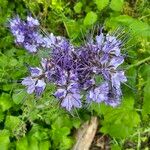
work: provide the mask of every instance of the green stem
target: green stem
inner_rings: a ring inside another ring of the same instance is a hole
[[[137,150],[140,150],[141,144],[141,135],[139,129],[138,131],[138,141],[137,146]]]
[[[131,65],[125,69],[127,70],[132,69],[130,68],[136,67],[150,60],[150,56],[140,61],[135,64]]]

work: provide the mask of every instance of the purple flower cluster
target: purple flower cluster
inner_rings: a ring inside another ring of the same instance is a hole
[[[37,27],[39,26],[39,22],[31,17],[28,17],[26,22],[20,20],[18,17],[11,20],[10,23],[10,28],[12,32],[16,39],[16,43],[21,45],[31,52],[36,52],[39,47],[51,50],[51,53],[46,58],[42,58],[41,63],[41,68],[36,67],[32,67],[29,69],[31,75],[23,79],[22,84],[26,86],[28,94],[35,93],[37,96],[41,95],[45,88],[47,83],[53,83],[56,85],[57,89],[54,95],[60,102],[62,107],[63,107],[70,111],[74,108],[78,108],[82,107],[82,102],[83,92],[86,97],[87,103],[91,103],[93,101],[99,103],[103,102],[114,107],[120,104],[120,100],[122,95],[121,88],[121,84],[127,81],[123,71],[118,68],[124,62],[124,58],[121,54],[121,48],[123,44],[121,41],[114,36],[109,34],[104,35],[100,29],[100,34],[95,37],[91,37],[84,45],[80,46],[75,46],[70,43],[66,38],[58,36],[54,36],[52,33],[46,37],[45,37],[38,32]],[[97,77],[101,79],[100,81],[97,81]]]
[[[15,40],[16,44],[17,44],[24,47],[26,49],[30,52],[32,52],[32,53],[37,51],[37,50],[43,42],[43,38],[41,34],[38,33],[39,22],[38,20],[33,18],[30,16],[27,17],[26,21],[22,21],[18,16],[10,20],[10,28],[12,33],[16,39]]]

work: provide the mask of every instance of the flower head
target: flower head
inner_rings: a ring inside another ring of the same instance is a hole
[[[22,46],[27,50],[32,53],[37,51],[37,49],[41,46],[43,42],[43,38],[41,34],[39,33],[38,32],[38,28],[39,24],[38,20],[31,17],[32,16],[27,16],[27,20],[26,21],[22,21],[18,16],[10,20],[10,29],[15,38],[16,38],[15,41],[18,45]]]
[[[127,81],[123,70],[120,69],[120,65],[124,62],[124,58],[121,53],[121,49],[123,44],[116,36],[109,34],[104,34],[100,28],[100,33],[94,37],[90,36],[89,40],[80,46],[74,46],[69,40],[64,37],[60,36],[54,36],[54,33],[47,34],[47,36],[42,35],[39,31],[39,21],[31,16],[27,16],[27,20],[23,21],[18,16],[10,20],[10,29],[12,33],[15,38],[15,42],[19,45],[24,47],[27,50],[32,53],[34,53],[41,48],[44,50],[48,50],[47,58],[42,58],[41,63],[42,68],[36,67],[29,67],[30,74],[31,75],[23,79],[22,84],[26,86],[28,94],[34,93],[38,96],[42,94],[47,84],[50,82],[55,84],[57,89],[54,95],[60,102],[61,106],[70,111],[74,108],[80,108],[82,105],[82,101],[81,99],[83,95],[80,93],[86,93],[88,103],[93,101],[99,103],[103,102],[114,107],[120,104],[122,93],[121,88],[121,84]],[[96,80],[98,75],[100,77],[100,81]]]

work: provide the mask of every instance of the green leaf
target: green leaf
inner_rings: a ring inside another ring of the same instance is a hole
[[[125,0],[111,0],[110,7],[112,10],[117,11],[121,11],[123,7],[124,1]]]
[[[4,67],[3,68],[7,66],[9,64],[5,62],[9,62],[9,60],[7,56],[3,55],[1,56],[0,57],[0,67]]]
[[[111,148],[111,150],[121,150],[121,147],[118,145],[112,145]]]
[[[16,150],[27,150],[28,146],[28,142],[26,137],[24,137],[20,139],[16,142]]]
[[[3,93],[0,98],[0,106],[2,109],[2,111],[6,111],[7,110],[13,105],[12,102],[11,96],[9,94]]]
[[[1,130],[0,133],[0,150],[8,150],[8,146],[10,142],[9,137],[9,132],[6,130]]]
[[[60,146],[61,150],[64,150],[71,149],[73,142],[71,138],[66,137],[62,139],[62,142]]]
[[[28,138],[28,150],[39,150],[38,144],[38,140],[35,138],[31,136]]]
[[[109,0],[95,0],[95,2],[97,6],[97,7],[100,11],[106,7],[109,3]]]
[[[14,67],[15,66],[19,63],[18,62],[16,59],[12,58],[11,57],[9,62],[10,66]]]
[[[77,24],[79,23],[74,20],[64,20],[64,25],[66,29],[68,35],[70,39],[74,39],[77,38],[80,33],[82,29],[82,26],[79,24]]]
[[[80,124],[81,124],[81,120],[78,118],[73,118],[73,122],[72,120],[73,125],[75,128],[79,128]]]
[[[41,126],[37,124],[35,124],[32,128],[29,133],[29,136],[33,137],[39,141],[43,141],[41,140],[46,139],[48,138],[48,130],[45,128],[44,128]]]
[[[82,8],[82,5],[84,5],[80,2],[76,3],[76,5],[74,6],[74,10],[76,13],[80,13]]]
[[[25,90],[19,89],[21,90],[16,90],[13,95],[12,98],[15,104],[20,104],[25,97],[26,97],[27,93],[26,94]]]
[[[3,122],[4,118],[4,114],[0,108],[0,122]]]
[[[5,124],[5,128],[11,130],[11,131],[15,131],[15,130],[19,125],[21,123],[21,119],[20,121],[19,117],[13,116],[7,116],[6,119]]]
[[[2,88],[3,88],[4,91],[8,91],[12,90],[13,86],[14,88],[15,83],[9,83],[11,84],[7,83],[5,84],[4,84]]]
[[[49,150],[51,146],[49,141],[41,141],[39,144],[39,150]]]
[[[121,25],[127,26],[130,30],[131,34],[132,32],[134,36],[138,36],[139,38],[139,36],[147,38],[150,37],[150,26],[146,23],[139,20],[138,20],[126,15],[119,15],[121,16],[113,17],[112,17],[106,20],[106,22],[105,22],[107,27],[111,27],[112,29],[112,27],[116,28],[116,26],[123,26]]]
[[[95,12],[91,11],[90,12],[89,11],[84,19],[84,25],[86,26],[93,25],[97,20],[97,14]]]
[[[131,98],[129,99],[125,99],[121,106],[117,108],[107,107],[107,108],[104,113],[104,120],[102,124],[103,125],[101,129],[100,129],[103,133],[111,135],[112,137],[119,138],[125,138],[127,137],[134,132],[134,127],[138,126],[139,122],[140,122],[140,118],[137,112],[134,110],[133,105],[134,100]]]
[[[144,95],[143,108],[143,113],[142,111],[143,116],[145,116],[149,114],[150,114],[150,78],[147,82],[147,83],[144,89]]]

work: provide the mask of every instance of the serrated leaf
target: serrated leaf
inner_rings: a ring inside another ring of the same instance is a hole
[[[7,63],[5,63],[9,61],[9,58],[7,56],[3,55],[1,56],[0,57],[0,67],[5,67],[9,64]]]
[[[62,139],[62,144],[61,142],[60,148],[63,150],[71,149],[73,142],[74,141],[70,138],[68,138],[66,137]]]
[[[111,0],[110,7],[112,10],[117,11],[121,11],[123,7],[124,1],[125,0]]]
[[[74,11],[77,13],[80,13],[82,8],[82,4],[83,6],[82,2],[77,2],[79,3],[76,3],[74,7]]]
[[[109,0],[95,0],[95,2],[97,6],[97,7],[100,11],[106,7],[109,3]]]
[[[75,20],[68,20],[66,21],[65,19],[64,23],[67,33],[70,39],[74,39],[77,38],[80,33],[82,29],[81,30],[82,26],[78,24]]]
[[[16,60],[17,59],[11,58],[9,62],[9,65],[13,67],[17,65],[18,63],[18,61]]]
[[[0,106],[2,109],[2,111],[6,111],[7,110],[13,105],[11,97],[9,94],[3,93],[0,98]]]
[[[25,97],[26,97],[27,93],[25,92],[26,91],[21,89],[19,90],[14,91],[14,95],[13,93],[12,98],[15,104],[20,104]]]
[[[84,19],[84,25],[86,26],[93,25],[97,20],[97,14],[95,12],[91,11],[89,12],[88,12]]]
[[[127,100],[129,99],[124,100],[127,102],[123,103],[122,102],[122,106],[117,108],[108,107],[105,111],[104,116],[104,120],[102,124],[103,125],[100,131],[104,133],[109,134],[113,137],[118,138],[125,138],[129,136],[129,135],[133,133],[135,127],[139,124],[140,120],[140,118],[137,112],[134,110],[133,105],[133,99]],[[127,106],[130,105],[132,106]]]
[[[43,141],[41,140],[46,139],[48,138],[48,130],[45,128],[44,128],[41,126],[37,124],[38,125],[35,124],[30,131],[28,135],[35,138],[39,141]]]
[[[6,119],[5,124],[5,128],[10,130],[13,131],[16,129],[21,122],[22,121],[18,118],[20,117],[12,116],[7,116]]]
[[[75,128],[79,128],[80,124],[81,124],[81,120],[79,119],[74,118],[72,122],[72,123]]]
[[[24,137],[20,139],[16,142],[16,150],[27,150],[28,146],[28,142],[26,137]]]

